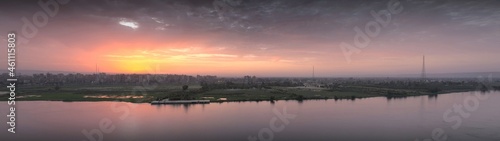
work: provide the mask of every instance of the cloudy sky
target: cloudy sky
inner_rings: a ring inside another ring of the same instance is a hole
[[[256,75],[261,76],[310,76],[314,65],[318,76],[356,76],[371,75],[382,76],[398,74],[419,74],[422,66],[422,56],[426,55],[427,73],[471,72],[500,71],[500,0],[467,1],[447,0],[402,0],[395,3],[388,0],[375,1],[343,0],[142,0],[71,0],[59,1],[57,8],[50,6],[48,13],[35,0],[13,1],[0,4],[0,43],[6,45],[6,36],[8,32],[15,31],[18,37],[17,58],[18,69],[27,70],[93,72],[97,63],[101,72],[116,73],[141,73],[206,74],[226,76]],[[340,46],[341,43],[351,44],[357,52],[350,55],[345,53]],[[358,37],[357,27],[368,35],[369,42],[354,39]],[[382,13],[386,11],[391,15],[381,15],[387,24],[383,25],[371,13]],[[391,6],[402,10],[398,13],[390,13]],[[5,48],[0,54],[0,58],[7,58]],[[356,46],[356,42],[363,42],[365,46]],[[1,63],[6,65],[6,59],[2,59]],[[2,66],[5,70],[7,65]]]

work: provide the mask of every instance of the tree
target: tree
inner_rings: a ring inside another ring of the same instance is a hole
[[[353,95],[352,97],[351,95],[351,100],[355,100],[356,98],[357,97]]]
[[[183,85],[182,87],[183,91],[184,91],[188,89],[188,85]]]
[[[442,91],[440,88],[436,87],[431,87],[433,88],[427,88],[427,91],[434,94],[439,92]]]
[[[59,90],[60,88],[59,84],[58,86],[57,84],[54,88],[55,90]]]
[[[270,99],[271,102],[274,102],[276,98],[274,97],[276,96],[271,96]]]

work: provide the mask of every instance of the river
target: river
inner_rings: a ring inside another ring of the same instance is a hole
[[[0,134],[3,141],[39,140],[98,140],[102,139],[106,141],[199,141],[203,140],[218,141],[235,141],[262,140],[285,141],[322,141],[345,140],[406,140],[411,141],[428,139],[465,140],[500,140],[500,92],[483,93],[475,92],[441,94],[436,97],[422,96],[393,99],[381,97],[351,100],[337,100],[279,101],[274,103],[266,102],[242,102],[216,103],[193,105],[151,105],[147,103],[140,104],[121,102],[70,102],[48,101],[21,101],[16,103],[16,134],[7,133],[7,118],[9,107],[7,102],[0,102],[0,111],[4,129]]]

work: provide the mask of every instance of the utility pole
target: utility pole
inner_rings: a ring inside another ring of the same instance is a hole
[[[312,77],[314,81],[315,78],[315,69],[313,65],[313,70]]]
[[[421,74],[421,78],[424,82],[426,80],[426,76],[425,61],[425,54],[423,57],[422,71]]]

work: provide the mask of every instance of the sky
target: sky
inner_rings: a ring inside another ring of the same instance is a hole
[[[422,56],[426,55],[426,73],[486,72],[500,71],[500,0],[465,1],[455,0],[402,0],[398,1],[382,0],[373,1],[349,0],[102,0],[44,0],[41,6],[37,0],[5,1],[0,6],[0,43],[6,46],[7,32],[17,32],[16,62],[18,70],[66,71],[71,72],[95,72],[97,64],[100,72],[113,73],[155,73],[201,75],[236,76],[250,75],[263,76],[287,76],[304,77],[311,76],[313,65],[317,77],[354,76],[386,76],[398,74],[419,74],[422,70]],[[48,9],[44,6],[45,1],[57,3],[56,7],[50,5]],[[0,53],[0,58],[7,58],[7,52],[4,48]],[[7,64],[6,59],[1,59],[1,64]],[[6,70],[8,65],[1,65],[2,69]],[[381,15],[378,19],[373,13]],[[340,46],[344,43],[351,46]]]

